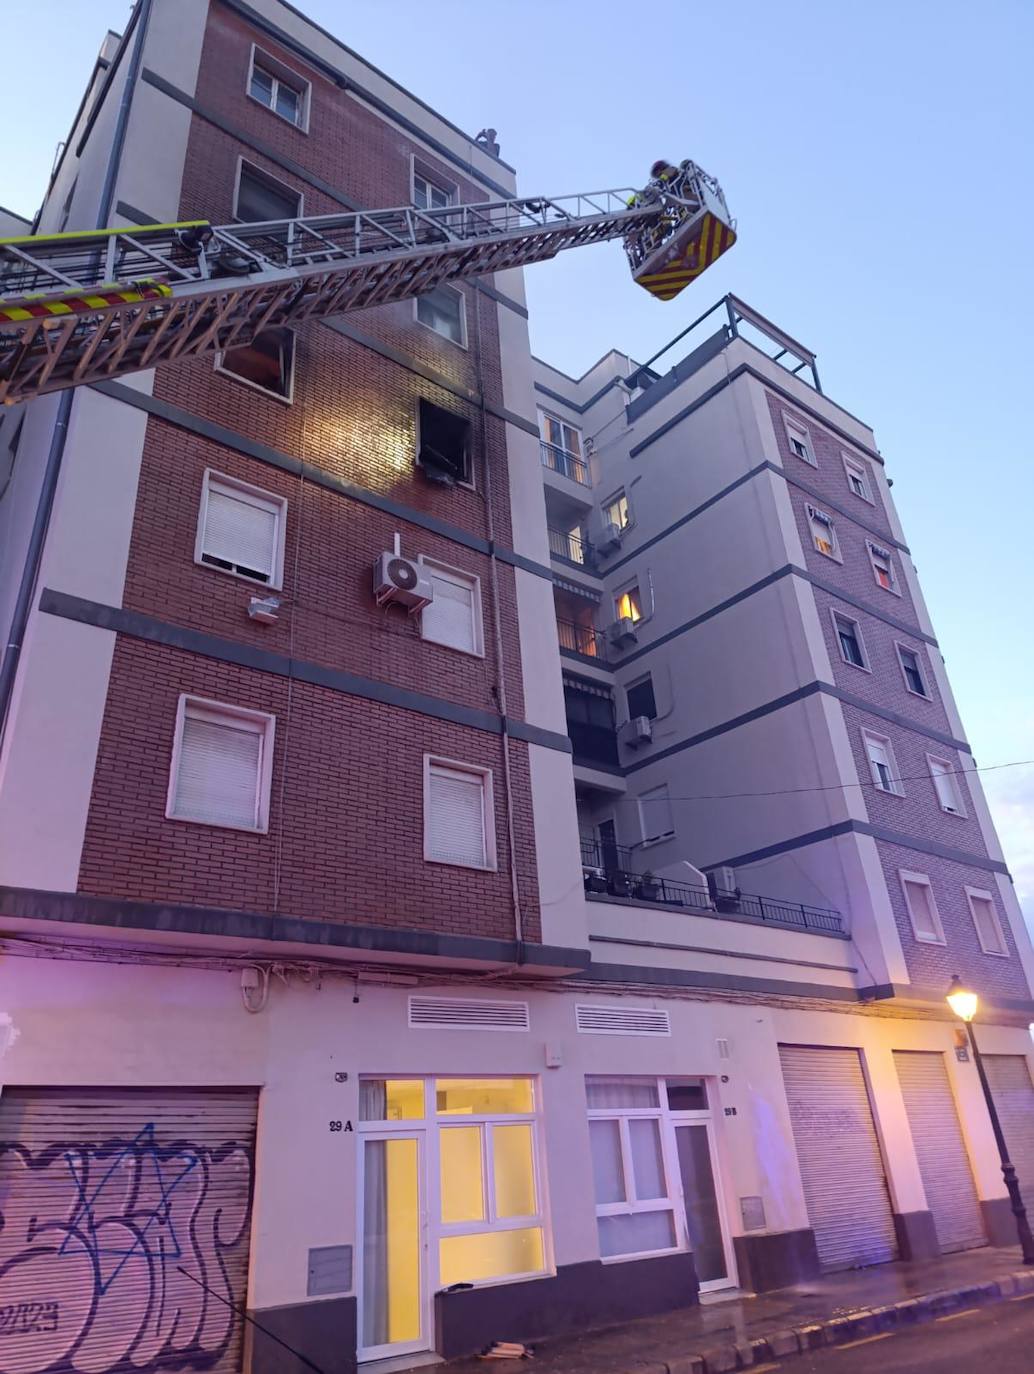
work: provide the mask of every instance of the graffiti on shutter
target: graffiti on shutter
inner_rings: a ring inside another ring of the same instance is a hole
[[[257,1100],[254,1093],[140,1090],[6,1088],[0,1096],[0,1374],[115,1374],[126,1371],[202,1369],[227,1374],[240,1368],[242,1322],[234,1309],[245,1302]]]

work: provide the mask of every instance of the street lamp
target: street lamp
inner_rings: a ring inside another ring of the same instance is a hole
[[[1024,1264],[1034,1264],[1034,1241],[1017,1179],[1015,1168],[1009,1157],[1008,1150],[977,1042],[972,1022],[978,1009],[978,996],[963,985],[958,975],[954,975],[946,999],[953,1013],[965,1023],[969,1040],[1000,1157],[1002,1172],[1014,1216]]]

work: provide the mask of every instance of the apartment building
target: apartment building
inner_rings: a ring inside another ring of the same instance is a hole
[[[8,651],[0,798],[0,1308],[18,1314],[0,1351],[0,1369],[321,1369],[465,1354],[502,1335],[522,1340],[681,1306],[714,1289],[769,1289],[827,1270],[1011,1240],[1011,1220],[978,1082],[942,1000],[954,972],[982,995],[981,1039],[1021,1176],[1034,1182],[1030,1067],[1031,949],[972,765],[871,431],[821,392],[812,354],[731,297],[647,367],[613,352],[577,382],[531,358],[521,274],[508,271],[402,303],[260,336],[246,347],[15,406],[0,423],[0,618]],[[36,225],[41,232],[186,219],[260,220],[348,208],[478,201],[514,191],[514,169],[281,0],[140,0],[123,35],[107,37]],[[430,597],[417,611],[377,596],[384,555],[416,562]],[[49,486],[56,492],[45,531],[35,517]]]

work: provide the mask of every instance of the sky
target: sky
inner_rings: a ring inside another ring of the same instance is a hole
[[[631,284],[617,244],[581,249],[526,273],[535,354],[577,377],[611,346],[645,359],[729,290],[815,351],[825,393],[874,427],[976,761],[981,767],[1034,758],[1034,539],[1034,454],[1028,338],[1034,298],[1031,222],[1034,209],[1034,4],[1029,0],[872,0],[857,6],[830,0],[745,0],[716,6],[669,0],[637,5],[606,0],[299,0],[306,13],[466,131],[496,127],[504,159],[518,168],[522,192],[555,195],[642,183],[654,159],[690,157],[720,179],[740,232],[736,248],[673,303],[659,303]],[[0,205],[31,215],[42,196],[57,144],[66,134],[105,28],[121,29],[130,10],[126,0],[0,0],[4,32],[45,62],[6,64],[9,131],[0,170]],[[1028,919],[1034,921],[1034,765],[985,772],[984,783]]]

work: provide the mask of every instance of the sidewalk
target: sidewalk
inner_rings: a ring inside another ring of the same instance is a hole
[[[824,1345],[844,1344],[898,1326],[911,1325],[949,1312],[1034,1291],[1034,1267],[1024,1270],[1017,1248],[984,1248],[934,1260],[895,1263],[818,1278],[811,1282],[757,1296],[735,1296],[606,1329],[535,1343],[535,1363],[465,1359],[448,1364],[448,1374],[485,1374],[486,1370],[526,1368],[536,1374],[724,1374]],[[500,1330],[498,1339],[520,1339],[520,1333]]]

